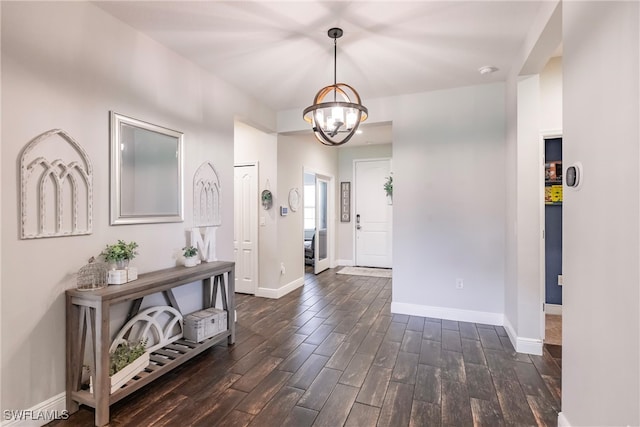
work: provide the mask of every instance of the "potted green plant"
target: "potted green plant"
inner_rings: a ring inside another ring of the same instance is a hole
[[[390,176],[386,177],[386,180],[383,186],[383,188],[386,194],[389,204],[392,204],[393,194],[393,178],[391,174]]]
[[[190,245],[190,246],[183,247],[183,255],[185,259],[184,263],[185,267],[192,267],[196,265],[197,265],[198,261],[198,249],[195,247]]]
[[[263,190],[261,194],[261,202],[264,209],[267,210],[271,208],[273,203],[273,196],[271,191],[269,190]]]
[[[149,352],[146,351],[146,339],[135,342],[122,341],[110,354],[109,359],[110,393],[112,393],[117,390],[125,384],[148,366],[150,362]],[[93,381],[91,376],[90,381],[90,391],[93,392]]]
[[[128,243],[122,240],[118,240],[117,244],[110,245],[106,245],[106,247],[101,254],[107,262],[116,264],[117,269],[125,268],[128,264],[130,260],[134,259],[137,253],[138,244],[133,241]]]

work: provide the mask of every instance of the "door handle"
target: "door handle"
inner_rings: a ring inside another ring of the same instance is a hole
[[[361,229],[360,220],[360,214],[357,214],[356,217],[356,229],[359,230]]]

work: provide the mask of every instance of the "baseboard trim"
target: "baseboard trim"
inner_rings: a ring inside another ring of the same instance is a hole
[[[407,303],[391,302],[391,312],[397,314],[402,314],[451,320],[496,325],[501,326],[503,323],[503,314],[499,313],[486,312],[448,308],[443,307],[427,306]]]
[[[69,415],[66,409],[66,393],[63,392],[26,410],[4,410],[2,416],[3,420],[1,424],[2,427],[11,427],[15,426],[26,427],[40,427],[49,423],[58,418],[67,419]],[[7,419],[8,411],[11,418]]]
[[[571,425],[569,421],[566,417],[563,412],[559,412],[558,417],[558,427],[571,427]]]
[[[355,264],[353,260],[348,260],[339,259],[335,261],[338,266],[355,266]]]
[[[304,285],[304,277],[300,277],[282,287],[275,289],[259,287],[256,291],[255,296],[274,299],[278,299],[286,295],[296,289]]]
[[[522,353],[536,355],[542,355],[543,345],[543,341],[540,339],[521,337],[517,336],[515,330],[507,317],[505,315],[504,322],[504,327],[511,342],[517,352]]]
[[[555,315],[562,315],[562,305],[556,304],[549,304],[545,303],[545,312],[546,314]]]

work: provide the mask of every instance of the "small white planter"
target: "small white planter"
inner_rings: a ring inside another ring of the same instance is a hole
[[[190,257],[185,257],[184,266],[187,267],[192,267],[197,265],[199,260],[197,254],[196,256]]]
[[[144,354],[122,369],[110,377],[110,393],[113,393],[146,368],[150,362],[150,357],[149,352],[145,352]],[[93,388],[92,377],[90,377],[90,392],[93,393]]]

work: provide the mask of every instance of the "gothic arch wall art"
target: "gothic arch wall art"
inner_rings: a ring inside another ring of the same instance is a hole
[[[212,163],[210,162],[203,162],[195,172],[193,184],[194,222],[194,227],[200,227],[221,226],[221,221],[220,203],[221,197],[221,189],[218,175]]]
[[[92,166],[86,151],[70,136],[62,129],[53,129],[40,135],[28,143],[22,152],[20,160],[21,176],[21,238],[26,239],[92,234]]]

